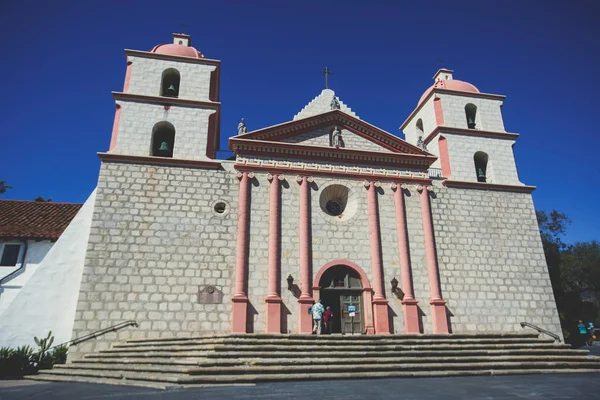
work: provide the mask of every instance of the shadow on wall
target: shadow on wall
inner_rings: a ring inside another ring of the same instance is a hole
[[[395,334],[394,323],[394,319],[398,317],[397,313],[388,305],[388,310],[389,324],[390,334]]]
[[[281,333],[289,333],[289,328],[288,319],[291,315],[292,313],[291,312],[283,302],[282,301],[281,308]]]
[[[255,333],[254,328],[255,316],[257,316],[258,312],[255,307],[254,307],[250,301],[248,301],[247,313],[246,332],[249,333]]]
[[[453,333],[451,319],[454,315],[447,306],[446,308],[447,322],[448,327],[448,331],[451,335]]]

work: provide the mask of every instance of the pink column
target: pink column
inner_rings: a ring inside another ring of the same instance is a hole
[[[249,236],[249,216],[250,206],[249,202],[250,180],[254,175],[253,173],[243,172],[238,172],[237,176],[240,180],[238,211],[237,242],[235,292],[232,299],[233,303],[232,330],[233,333],[246,333],[247,327],[247,313],[248,299],[246,291],[247,283],[247,271]]]
[[[299,329],[300,333],[312,333],[312,319],[310,314],[308,314],[308,309],[314,301],[310,291],[311,286],[310,265],[311,260],[310,233],[310,190],[309,183],[312,182],[312,178],[305,176],[295,178],[300,185],[299,214],[299,250],[300,272],[301,294],[299,300]]]
[[[405,206],[404,191],[406,185],[402,184],[399,185],[394,183],[391,188],[395,191],[395,209],[397,230],[399,254],[401,271],[401,284],[404,295],[402,302],[404,310],[405,333],[420,333],[418,314],[418,302],[414,297],[414,293],[412,283],[412,273],[410,261],[406,219],[405,214]]]
[[[283,180],[283,175],[268,174],[267,178],[270,182],[270,208],[269,231],[269,248],[268,281],[268,294],[265,300],[267,304],[267,310],[266,333],[281,333],[281,308],[282,300],[280,296],[280,238],[281,234],[280,201],[280,180]]]
[[[435,250],[435,244],[433,230],[433,223],[431,215],[429,196],[428,192],[432,189],[432,186],[424,187],[419,185],[417,189],[420,193],[421,207],[424,235],[429,278],[430,284],[430,300],[433,329],[433,333],[449,333],[445,303],[441,295],[439,279],[439,273]]]
[[[381,257],[380,229],[379,222],[376,186],[379,187],[378,183],[364,181],[364,185],[368,192],[368,208],[369,226],[370,246],[371,254],[372,280],[374,292],[373,299],[373,308],[375,333],[380,334],[390,334],[389,323],[388,302],[383,293],[383,265]]]

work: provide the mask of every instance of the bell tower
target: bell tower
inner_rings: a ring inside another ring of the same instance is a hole
[[[440,69],[433,77],[434,83],[421,97],[415,109],[400,127],[409,143],[416,145],[437,156],[438,160],[431,167],[440,169],[443,177],[452,181],[509,185],[523,185],[519,180],[513,152],[513,146],[519,134],[506,132],[503,121],[502,107],[505,96],[480,92],[478,88],[467,82],[454,79],[452,70]]]
[[[191,46],[191,36],[183,34],[173,34],[173,43],[157,45],[149,51],[125,50],[127,58],[127,68],[124,86],[122,92],[112,92],[117,105],[109,153],[126,156],[149,157],[158,157],[201,161],[215,158],[219,143],[220,106],[219,95],[220,61],[207,59],[201,52]]]

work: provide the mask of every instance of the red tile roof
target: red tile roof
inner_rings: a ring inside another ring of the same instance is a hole
[[[82,206],[81,204],[42,202],[15,200],[0,200],[0,238],[11,239],[40,239],[57,240],[62,233],[66,228]]]

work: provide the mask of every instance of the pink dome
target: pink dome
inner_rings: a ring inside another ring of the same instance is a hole
[[[418,103],[418,106],[428,97],[435,87],[436,88],[459,91],[463,92],[480,93],[480,91],[473,85],[467,82],[462,81],[458,80],[448,79],[450,80],[438,80],[429,88],[425,92],[421,97]]]
[[[162,44],[154,47],[150,52],[161,54],[171,55],[178,56],[194,58],[205,58],[205,56],[192,46],[187,46],[179,44]]]

